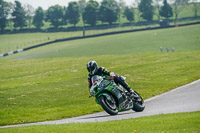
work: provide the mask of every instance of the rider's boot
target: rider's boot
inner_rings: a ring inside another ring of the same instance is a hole
[[[129,93],[131,98],[138,99],[139,97],[134,91],[131,87],[130,88],[126,82],[125,81],[126,85],[124,87]]]
[[[133,89],[131,89],[128,85],[128,83],[126,83],[125,78],[121,76],[115,76],[114,81],[119,84],[123,86],[130,94],[132,98],[137,99],[139,98],[137,94],[134,93]]]

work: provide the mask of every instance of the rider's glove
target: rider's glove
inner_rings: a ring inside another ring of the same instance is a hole
[[[110,80],[114,80],[114,76],[111,76],[107,78]]]

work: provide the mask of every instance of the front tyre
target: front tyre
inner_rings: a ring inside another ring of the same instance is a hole
[[[137,95],[139,98],[138,99],[134,99],[133,102],[133,108],[132,109],[136,112],[142,112],[145,108],[144,100],[142,98],[139,94],[139,92],[138,94],[135,90],[134,92],[136,96]]]
[[[103,96],[100,96],[99,98],[99,102],[102,107],[108,114],[113,115],[117,115],[118,113],[118,111],[115,100],[111,95],[109,95],[111,98],[111,100],[108,100],[107,97]]]

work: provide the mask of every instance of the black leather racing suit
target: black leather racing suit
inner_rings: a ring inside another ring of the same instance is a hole
[[[89,91],[92,85],[92,83],[91,78],[95,75],[104,76],[111,76],[111,72],[107,71],[104,67],[99,67],[94,75],[89,74],[88,75]],[[129,92],[131,92],[131,89],[125,81],[121,76],[114,76],[114,80],[116,84],[120,84],[121,85]]]

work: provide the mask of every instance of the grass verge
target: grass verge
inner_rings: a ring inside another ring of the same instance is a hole
[[[72,124],[52,125],[32,126],[26,127],[10,128],[4,129],[0,129],[1,133],[33,133],[103,133],[155,133],[199,133],[200,131],[200,126],[199,128],[200,120],[200,112],[194,112],[190,113],[182,113],[174,114],[158,115],[146,117],[117,121],[104,122],[96,123],[82,123]]]

